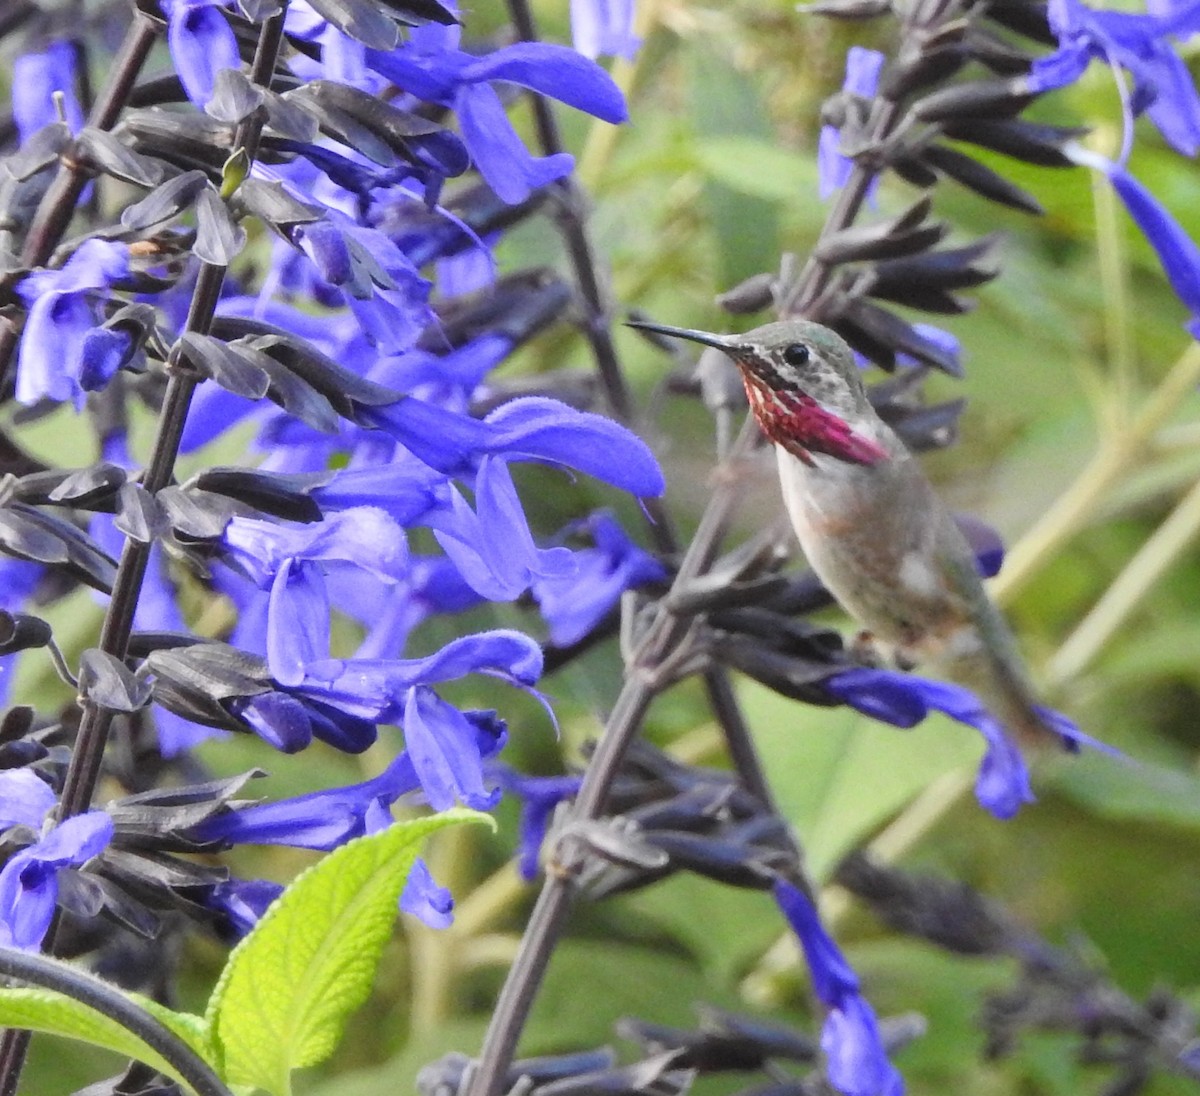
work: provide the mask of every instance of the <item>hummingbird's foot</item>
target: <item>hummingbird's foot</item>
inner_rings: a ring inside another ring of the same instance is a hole
[[[918,664],[918,660],[903,648],[883,644],[867,629],[856,634],[848,646],[848,652],[853,660],[864,667],[875,669],[892,668],[905,672],[913,670]]]
[[[856,663],[868,668],[876,669],[885,667],[886,660],[882,651],[873,634],[869,631],[864,630],[857,633],[850,642],[847,649],[850,656]]]

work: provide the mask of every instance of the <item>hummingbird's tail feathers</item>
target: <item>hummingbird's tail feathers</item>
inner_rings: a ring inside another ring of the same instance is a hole
[[[1012,738],[1025,748],[1044,748],[1052,742],[1063,744],[1066,740],[1038,702],[1032,688],[1019,663],[995,658],[992,654],[981,652],[976,655],[958,660],[947,668],[955,680],[973,690],[991,714],[1002,723]]]

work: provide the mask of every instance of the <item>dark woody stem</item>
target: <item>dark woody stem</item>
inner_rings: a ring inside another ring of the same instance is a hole
[[[584,853],[567,837],[560,840],[493,1013],[478,1062],[465,1088],[463,1096],[501,1096],[519,1038],[571,906]],[[670,593],[658,605],[656,615],[626,670],[624,682],[588,767],[570,819],[584,821],[599,818],[626,753],[652,701],[666,684],[661,669],[686,635],[690,621],[669,611]],[[630,400],[612,350],[611,334],[602,297],[588,293],[599,282],[581,277],[581,259],[586,273],[595,271],[584,227],[577,214],[578,199],[572,184],[560,184],[566,192],[564,231],[590,319],[586,330],[614,411],[625,417]],[[716,487],[673,581],[671,593],[679,593],[711,567],[719,551],[740,494],[736,486],[727,480]],[[769,807],[773,799],[726,675],[706,674],[711,703],[720,717],[735,766],[745,785]],[[877,170],[857,165],[826,220],[821,236],[841,230],[856,220]],[[811,258],[793,283],[781,295],[781,316],[798,316],[819,297],[831,271],[826,265]],[[561,150],[549,105],[535,95],[533,104],[544,151]],[[727,458],[732,465],[749,455],[762,439],[755,421],[748,417]],[[880,140],[889,134],[899,114],[895,103],[879,102],[873,118],[873,136]],[[521,38],[534,38],[534,29],[525,0],[507,0]],[[610,374],[619,388],[609,389]]]
[[[25,269],[45,264],[60,242],[73,216],[80,196],[90,176],[88,169],[72,157],[63,157],[55,178],[42,198],[23,246],[18,270],[0,279],[0,301],[8,297]],[[93,105],[87,120],[88,127],[109,131],[115,124],[158,34],[154,24],[137,13],[112,64],[108,81]],[[20,334],[20,327],[11,319],[0,324],[0,389],[7,387],[12,359]]]
[[[605,289],[586,220],[587,199],[571,175],[553,184],[560,198],[557,222],[569,255],[578,292],[585,311],[584,329],[611,412],[621,421],[630,426],[635,418],[633,400],[614,344],[612,325],[614,309]],[[766,804],[770,803],[770,790],[725,669],[715,666],[702,674],[710,704],[723,730],[736,769],[745,787]],[[648,530],[661,554],[676,557],[682,548],[672,518],[662,499],[648,499],[644,501]],[[565,151],[552,105],[543,95],[531,94],[539,145],[544,156]],[[537,30],[527,0],[508,0],[508,8],[520,40],[537,41]]]
[[[87,811],[97,783],[114,713],[85,697],[81,699],[83,711],[60,802],[59,821]],[[140,482],[152,494],[171,483],[178,450],[197,380],[180,364],[174,351],[167,360],[170,374],[151,455]],[[99,641],[100,649],[124,661],[152,544],[126,539]],[[185,331],[206,334],[211,324],[226,276],[226,267],[202,263],[185,324]],[[279,12],[263,23],[250,73],[251,81],[260,86],[269,87],[278,59],[287,4],[285,0]],[[28,1044],[28,1033],[8,1030],[0,1041],[0,1096],[14,1096]],[[243,149],[251,163],[255,157],[265,116],[257,111],[239,125],[232,147]],[[105,103],[109,129],[119,113],[120,103],[111,93],[111,83],[96,108]],[[132,42],[141,43],[146,21],[141,18],[126,40],[123,59],[135,53]],[[45,950],[53,951],[58,927],[55,921],[46,937]],[[127,95],[140,62],[135,66],[129,63],[129,79],[122,84]],[[68,209],[62,229],[70,218]]]

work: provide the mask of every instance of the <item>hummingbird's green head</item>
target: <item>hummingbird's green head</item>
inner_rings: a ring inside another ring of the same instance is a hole
[[[833,331],[822,325],[798,319],[769,323],[740,335],[718,335],[696,330],[632,321],[630,326],[683,338],[722,350],[738,365],[753,413],[767,438],[811,464],[811,452],[822,453],[850,463],[873,464],[888,459],[889,453],[868,434],[870,425],[876,421],[850,347]]]

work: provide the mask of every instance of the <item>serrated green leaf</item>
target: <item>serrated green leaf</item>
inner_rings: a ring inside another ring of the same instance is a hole
[[[491,822],[487,815],[455,809],[427,819],[395,824],[384,831],[349,842],[297,877],[231,955],[208,1005],[207,1016],[226,1081],[255,1085],[278,1096],[289,1093],[291,1071],[320,1062],[334,1050],[349,1014],[366,1000],[384,946],[390,936],[401,891],[424,838],[440,828],[468,821]]]
[[[104,1013],[64,994],[40,988],[0,988],[0,1026],[17,1028],[75,1039],[142,1062],[187,1087],[183,1079],[170,1063],[141,1039]],[[207,1028],[202,1017],[174,1011],[139,995],[126,993],[129,997],[177,1035],[202,1057],[211,1062],[206,1035]]]

